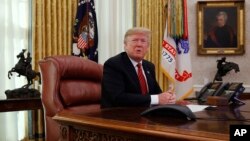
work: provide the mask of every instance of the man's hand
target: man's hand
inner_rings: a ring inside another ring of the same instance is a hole
[[[168,92],[164,92],[160,94],[159,95],[159,105],[170,104],[175,104],[176,100],[176,95],[170,91],[166,91]]]

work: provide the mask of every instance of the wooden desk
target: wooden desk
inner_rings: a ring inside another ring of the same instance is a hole
[[[42,103],[40,98],[21,98],[19,99],[0,99],[0,112],[18,111],[25,110],[31,110],[42,109],[43,107],[42,108]]]
[[[198,119],[195,121],[186,121],[174,118],[160,117],[148,118],[140,116],[140,113],[146,109],[142,108],[120,108],[108,109],[86,114],[71,114],[63,111],[54,117],[53,119],[57,121],[61,124],[61,140],[65,141],[80,140],[86,140],[109,141],[113,140],[130,141],[148,141],[185,140],[191,140],[189,141],[199,140],[208,141],[229,140],[229,126],[232,124],[250,124],[250,101],[245,101],[247,104],[240,107],[222,107],[195,113],[195,114]]]

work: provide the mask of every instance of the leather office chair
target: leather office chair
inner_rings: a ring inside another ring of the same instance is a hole
[[[60,128],[58,123],[51,118],[62,110],[73,113],[83,113],[88,112],[95,111],[100,109],[101,87],[101,82],[103,69],[101,65],[89,60],[73,56],[51,56],[39,61],[39,65],[41,73],[42,83],[42,93],[41,98],[44,109],[46,134],[46,141],[55,141],[59,140],[60,136]]]

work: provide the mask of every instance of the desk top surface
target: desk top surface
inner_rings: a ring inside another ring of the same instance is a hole
[[[195,121],[186,121],[181,119],[166,117],[143,117],[139,114],[145,110],[145,108],[118,108],[106,109],[85,114],[70,114],[63,111],[54,117],[54,119],[65,124],[69,124],[89,126],[94,126],[102,128],[132,132],[135,131],[144,134],[154,134],[158,136],[167,136],[172,135],[177,136],[180,138],[186,139],[190,137],[190,139],[196,137],[197,141],[198,139],[205,140],[207,139],[212,140],[229,140],[229,129],[230,125],[235,124],[245,124],[250,125],[250,101],[245,101],[247,105],[243,105],[238,107],[231,107],[227,106],[214,108],[213,110],[206,110],[199,112],[194,113],[198,119]]]

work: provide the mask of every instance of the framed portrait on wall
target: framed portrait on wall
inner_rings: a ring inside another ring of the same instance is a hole
[[[219,1],[209,1],[198,1],[197,6],[197,20],[198,30],[197,28],[198,34],[198,48],[197,50],[199,55],[239,55],[244,54],[245,50],[244,48],[245,32],[245,19],[244,0],[235,0],[227,1],[223,0]]]

